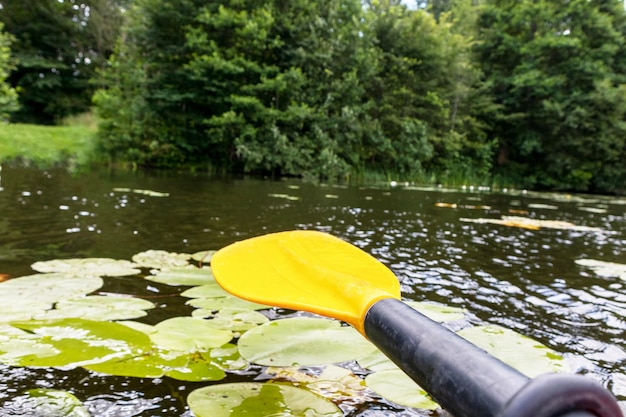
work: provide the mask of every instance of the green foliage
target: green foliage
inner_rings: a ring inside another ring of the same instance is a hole
[[[11,56],[10,44],[12,37],[3,31],[4,25],[0,21],[0,122],[4,121],[8,118],[9,114],[18,110],[17,92],[7,83],[7,79],[10,73],[14,68]]]
[[[114,0],[65,1],[49,0],[35,0],[26,2],[19,0],[4,0],[0,12],[0,21],[4,22],[6,30],[14,36],[13,51],[18,64],[8,80],[18,91],[21,108],[11,116],[14,122],[49,124],[58,122],[67,116],[88,111],[93,90],[90,81],[97,68],[103,65],[117,37],[122,15]]]
[[[478,22],[482,43],[476,46],[477,58],[485,74],[485,82],[501,109],[492,122],[494,136],[499,146],[498,173],[528,187],[603,192],[623,192],[626,178],[626,122],[626,97],[624,55],[626,14],[622,2],[577,0],[562,4],[548,1],[494,1],[489,2],[482,11]]]
[[[481,128],[466,132],[466,120],[474,120],[471,111],[457,111],[467,95],[459,92],[473,89],[463,77],[440,78],[445,71],[460,73],[467,64],[469,45],[464,36],[450,33],[450,25],[438,25],[426,12],[413,12],[397,4],[372,4],[365,10],[357,0],[327,0],[319,2],[273,2],[227,1],[209,4],[191,1],[140,0],[133,5],[124,35],[108,71],[103,73],[103,88],[96,93],[95,102],[102,121],[100,133],[103,149],[115,157],[146,165],[172,166],[183,163],[202,164],[238,171],[321,177],[343,177],[368,170],[393,171],[406,175],[418,174],[426,163],[432,170],[455,164],[485,144]],[[477,162],[488,169],[489,156]],[[443,163],[450,155],[456,160]]]

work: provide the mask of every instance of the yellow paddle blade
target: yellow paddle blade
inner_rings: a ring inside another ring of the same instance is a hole
[[[237,296],[254,302],[296,310],[307,311],[342,320],[352,325],[363,335],[363,319],[371,305],[383,298],[400,298],[400,287],[397,278],[387,267],[362,250],[332,235],[315,231],[287,231],[253,238],[235,243],[218,251],[211,259],[211,268],[218,283],[227,291]]]

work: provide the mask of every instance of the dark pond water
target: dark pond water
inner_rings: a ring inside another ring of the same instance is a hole
[[[141,250],[156,249],[188,253],[218,248],[244,238],[287,229],[312,229],[330,232],[366,250],[391,268],[401,280],[404,295],[409,299],[434,301],[468,309],[478,322],[499,324],[534,338],[565,354],[576,371],[588,374],[614,392],[621,401],[626,401],[626,283],[618,277],[601,276],[575,263],[577,258],[626,263],[626,200],[578,196],[468,190],[426,190],[392,185],[352,186],[315,185],[297,180],[218,179],[202,174],[101,170],[74,176],[62,170],[42,170],[5,166],[0,175],[0,273],[15,277],[32,274],[32,262],[57,258],[102,257],[129,259]],[[185,383],[166,378],[153,380],[101,376],[80,370],[70,371],[0,367],[0,415],[12,415],[13,397],[26,389],[39,387],[71,390],[96,416],[190,416],[184,401],[189,390],[206,384]],[[521,215],[536,219],[569,221],[577,225],[598,228],[594,231],[546,229],[535,230],[461,221],[465,218],[499,218],[503,215]],[[419,414],[381,402],[345,412],[354,416],[413,416]],[[255,379],[254,369],[247,374],[229,376],[228,382]],[[167,195],[153,196],[119,189],[150,190]],[[138,285],[119,281],[108,285]]]

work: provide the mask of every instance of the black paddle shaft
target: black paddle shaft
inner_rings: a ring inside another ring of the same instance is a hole
[[[378,301],[367,312],[364,322],[364,329],[367,337],[445,409],[457,417],[623,417],[620,407],[612,394],[596,383],[579,375],[549,374],[530,379],[453,332],[435,322],[398,300],[389,298]]]

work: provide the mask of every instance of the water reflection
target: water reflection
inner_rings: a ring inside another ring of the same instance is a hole
[[[212,178],[207,175],[145,172],[94,171],[75,178],[59,170],[42,171],[4,166],[0,176],[0,273],[15,276],[31,274],[30,263],[41,260],[76,257],[105,257],[128,259],[135,253],[150,249],[189,252],[218,248],[246,237],[290,229],[314,229],[332,233],[367,251],[389,266],[401,281],[404,297],[418,301],[430,300],[468,309],[477,322],[496,323],[520,331],[567,355],[574,370],[590,374],[626,401],[626,337],[626,285],[618,277],[602,277],[574,262],[580,258],[624,263],[626,221],[625,200],[555,195],[431,191],[384,186],[354,187],[319,186],[294,180],[278,181],[238,178]],[[125,380],[108,376],[96,381],[89,375],[83,375],[91,385],[83,387],[89,406],[105,416],[110,405],[128,403],[128,415],[156,415],[157,406],[163,407],[162,415],[185,414],[184,393],[193,388],[172,380],[153,387],[154,380],[124,386]],[[503,215],[518,215],[547,220],[566,220],[581,226],[598,227],[601,231],[531,230],[496,225],[461,222],[461,218],[498,218]],[[48,386],[46,374],[0,367],[0,398],[28,386]],[[398,411],[383,405],[381,409],[351,410],[354,416],[415,415],[408,411]],[[72,387],[81,385],[60,371],[54,371],[55,384]],[[101,385],[114,387],[115,394],[102,395]],[[146,397],[132,397],[144,392]]]

